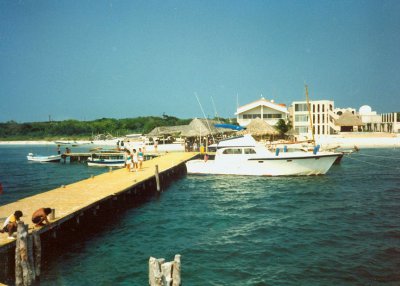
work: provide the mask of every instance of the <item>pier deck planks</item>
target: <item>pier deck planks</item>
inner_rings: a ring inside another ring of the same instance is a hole
[[[71,184],[29,197],[21,199],[17,201],[0,207],[0,227],[6,218],[17,210],[21,210],[24,214],[21,219],[28,225],[31,231],[33,227],[31,220],[31,216],[34,211],[42,207],[49,207],[55,209],[55,219],[51,221],[52,225],[67,219],[71,215],[109,197],[124,191],[154,176],[155,174],[155,165],[159,165],[159,172],[161,173],[195,157],[199,153],[189,152],[172,152],[144,162],[142,170],[137,172],[128,172],[125,168],[115,169],[109,172]],[[16,241],[7,239],[8,234],[0,234],[0,248]]]

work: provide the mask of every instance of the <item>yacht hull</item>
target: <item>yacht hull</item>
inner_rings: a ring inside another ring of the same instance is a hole
[[[209,174],[244,175],[267,176],[296,176],[323,175],[328,171],[340,154],[315,155],[311,154],[300,157],[283,156],[275,157],[265,157],[240,159],[239,157],[232,160],[210,160],[206,161],[202,160],[193,160],[186,163],[187,171],[188,174]]]

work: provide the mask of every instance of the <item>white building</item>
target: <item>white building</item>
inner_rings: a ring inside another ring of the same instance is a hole
[[[345,108],[336,108],[334,109],[334,113],[339,116],[343,115],[344,113],[349,112],[355,115],[356,113],[356,109],[354,108],[349,107]]]
[[[400,133],[400,112],[391,112],[393,113],[389,113],[381,114],[381,117],[382,121],[381,126],[382,130],[380,131],[389,132]]]
[[[269,101],[262,97],[258,100],[250,103],[243,106],[237,108],[237,112],[235,114],[237,117],[237,121],[239,125],[244,126],[248,125],[252,119],[259,118],[263,119],[269,124],[273,126],[277,123],[279,119],[283,119],[283,120],[287,121],[289,112],[288,111],[286,105],[282,104],[276,104],[273,100]]]
[[[337,128],[334,123],[336,116],[333,111],[334,109],[334,101],[324,100],[318,100],[316,101],[310,101],[310,108],[312,124],[314,129],[314,133],[316,136],[323,135],[335,134],[337,132]],[[312,139],[311,124],[309,116],[309,112],[306,101],[297,101],[292,103],[292,124],[295,131],[299,134],[299,138],[304,139]]]
[[[380,115],[378,115],[376,111],[372,111],[371,107],[367,105],[364,105],[359,108],[359,110],[358,114],[364,124],[363,131],[365,131],[372,132],[370,131],[376,132],[381,130],[381,125],[382,119]]]

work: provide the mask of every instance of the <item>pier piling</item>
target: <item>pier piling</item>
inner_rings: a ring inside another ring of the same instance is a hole
[[[160,183],[159,170],[158,165],[155,165],[155,174],[157,189],[157,190],[159,193],[161,189],[160,187]]]
[[[157,259],[151,256],[149,259],[149,286],[181,286],[181,259],[180,261],[181,256],[178,254],[176,254],[174,260],[170,262],[165,262],[165,258]]]

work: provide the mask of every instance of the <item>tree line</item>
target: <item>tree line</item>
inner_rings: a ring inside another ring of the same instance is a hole
[[[173,116],[164,115],[162,117],[152,116],[120,119],[104,118],[91,121],[68,120],[60,121],[38,122],[18,123],[14,121],[9,121],[4,123],[0,123],[0,140],[13,140],[50,139],[59,138],[90,139],[99,134],[110,134],[114,136],[122,136],[127,134],[136,133],[146,134],[150,132],[153,128],[161,126],[168,126],[185,125],[190,123],[191,119],[180,119]]]
[[[0,140],[34,140],[38,139],[45,140],[59,139],[61,138],[91,140],[97,135],[102,134],[110,134],[116,137],[134,133],[146,134],[156,127],[165,126],[171,126],[186,125],[190,123],[192,119],[180,119],[176,117],[164,114],[160,117],[152,116],[120,119],[104,118],[91,121],[68,120],[60,121],[37,122],[19,123],[13,121],[9,121],[4,123],[0,123]],[[229,119],[217,118],[224,123],[229,122]]]
[[[190,123],[192,119],[180,119],[176,117],[163,114],[162,117],[153,116],[130,118],[121,119],[105,118],[89,121],[70,120],[58,121],[38,122],[18,123],[14,121],[9,121],[4,123],[0,123],[0,140],[36,140],[70,139],[92,140],[97,135],[102,134],[107,135],[109,134],[116,137],[134,133],[147,134],[156,127],[165,126],[171,126],[186,125]],[[290,122],[287,123],[283,120],[279,120],[275,127],[280,132],[281,136],[291,128]],[[225,123],[230,123],[233,119],[218,118],[218,121]]]

